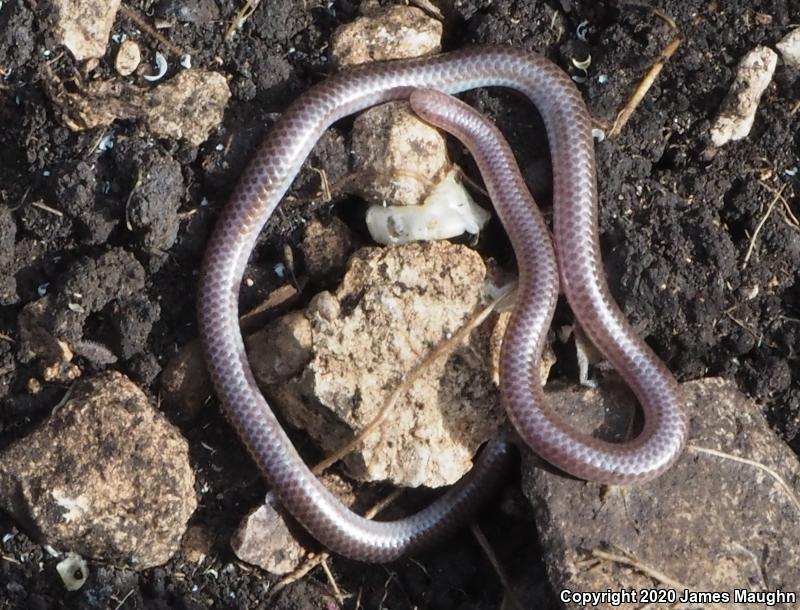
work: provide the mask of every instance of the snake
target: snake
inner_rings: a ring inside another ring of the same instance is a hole
[[[245,267],[259,233],[291,185],[318,139],[335,121],[379,103],[409,99],[422,118],[454,134],[472,152],[513,246],[519,272],[517,300],[504,336],[500,359],[501,400],[520,439],[542,458],[571,476],[609,484],[643,483],[660,475],[676,461],[685,443],[688,426],[679,385],[666,366],[632,328],[612,298],[603,271],[598,232],[598,196],[591,117],[573,80],[555,64],[536,53],[508,47],[485,46],[414,59],[368,64],[335,74],[317,83],[295,100],[270,128],[221,211],[208,242],[198,282],[198,326],[208,371],[225,413],[284,509],[324,546],[341,555],[364,562],[389,562],[441,539],[463,525],[494,492],[513,455],[511,443],[500,439],[488,440],[468,473],[426,508],[392,521],[370,520],[351,511],[318,480],[303,461],[258,387],[249,365],[238,320],[238,296]],[[538,364],[560,287],[585,333],[631,388],[645,414],[641,433],[624,443],[609,443],[577,430],[553,411],[542,388]],[[553,172],[553,249],[548,229],[523,180],[508,144],[493,123],[450,95],[481,87],[507,87],[527,97],[544,120]]]

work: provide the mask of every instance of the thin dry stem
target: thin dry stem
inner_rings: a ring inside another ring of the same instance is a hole
[[[248,18],[252,15],[260,3],[260,0],[246,0],[242,7],[233,18],[224,36],[224,41],[228,42],[243,25]]]
[[[323,201],[327,203],[331,201],[332,195],[326,171],[324,169],[320,169],[312,167],[311,169],[319,175],[321,183]]]
[[[340,590],[332,572],[331,571],[327,561],[327,557],[321,557],[320,564],[333,591],[337,601],[340,605],[344,603],[345,597]]]
[[[35,201],[31,203],[32,206],[54,215],[59,217],[63,217],[63,212],[60,211],[47,205],[42,202]]]
[[[429,0],[410,0],[410,4],[414,5],[426,12],[430,15],[436,19],[440,21],[444,21],[445,17],[440,8],[438,7]]]
[[[122,3],[119,8],[122,14],[135,24],[139,28],[164,46],[170,53],[178,57],[184,54],[182,50],[163,35],[151,25],[133,9]]]
[[[773,199],[768,206],[766,211],[759,221],[751,237],[744,259],[741,269],[745,269],[753,252],[759,235],[764,225],[771,214],[775,206],[782,196],[783,192],[788,185],[788,182],[781,185],[781,186],[777,191]]]
[[[636,2],[630,2],[635,5],[650,9],[654,14],[666,22],[676,35],[664,49],[657,60],[650,68],[638,85],[624,107],[618,114],[608,134],[609,139],[619,135],[663,69],[667,62],[675,52],[682,42],[682,37],[673,18],[659,9]]]
[[[471,526],[471,531],[473,535],[489,561],[498,577],[505,591],[506,598],[515,609],[519,610],[526,610],[516,595],[509,579],[490,543],[478,525],[474,522]]]
[[[591,556],[595,558],[604,560],[631,567],[660,583],[678,590],[690,589],[692,588],[673,578],[657,569],[640,562],[637,558],[629,555],[620,555],[606,552],[599,549],[591,549]]]
[[[687,449],[697,453],[702,453],[749,465],[758,469],[764,472],[774,479],[798,511],[800,514],[800,499],[787,482],[778,472],[762,463],[750,459],[737,456],[718,450],[692,445],[687,445]]]

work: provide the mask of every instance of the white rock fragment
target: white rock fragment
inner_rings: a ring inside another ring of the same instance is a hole
[[[780,53],[785,64],[794,68],[800,68],[800,27],[792,30],[780,41],[775,45]]]
[[[87,579],[89,574],[88,566],[86,562],[80,555],[70,552],[65,558],[56,565],[56,569],[65,587],[69,591],[77,591],[83,586]]]
[[[438,53],[441,49],[442,24],[415,7],[403,6],[395,6],[378,15],[361,17],[350,23],[340,27],[334,32],[331,42],[331,59],[340,66],[361,64],[373,61],[414,57]]]
[[[132,40],[126,39],[120,45],[115,58],[115,70],[122,76],[128,76],[134,72],[141,62],[141,53],[138,44]]]
[[[94,58],[99,58],[104,55],[109,37],[121,0],[54,0],[52,5],[54,17],[53,32],[57,42],[66,46],[78,61]]]
[[[386,245],[451,238],[465,233],[477,234],[490,219],[491,214],[476,204],[462,184],[457,179],[458,171],[454,168],[449,171],[441,182],[434,187],[421,206],[388,206],[374,205],[369,208],[366,218],[367,226],[371,236],[376,242]]]
[[[777,62],[777,54],[767,47],[759,46],[743,57],[738,66],[735,79],[710,130],[711,139],[714,146],[720,147],[729,142],[745,138],[749,133],[754,121],[755,115],[761,96],[771,81]]]
[[[444,136],[436,129],[418,118],[405,102],[392,102],[371,109],[363,113],[355,120],[352,135],[352,150],[354,157],[354,175],[353,188],[356,193],[370,203],[396,205],[417,205],[425,198],[434,180],[449,163]]]

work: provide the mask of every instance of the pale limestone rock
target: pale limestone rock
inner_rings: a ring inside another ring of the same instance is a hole
[[[370,109],[358,116],[354,123],[352,137],[352,150],[355,160],[353,169],[355,176],[352,188],[368,202],[379,205],[415,205],[421,203],[437,180],[449,164],[444,136],[436,129],[418,118],[405,102],[390,102]]]
[[[176,139],[185,139],[196,146],[204,142],[210,133],[222,120],[223,113],[231,94],[227,81],[221,73],[196,69],[182,70],[173,78],[152,90],[147,101],[149,105],[144,118],[149,130],[156,135]]]
[[[697,591],[717,591],[733,593],[733,589],[800,591],[800,531],[797,527],[800,508],[773,477],[755,466],[688,449],[673,467],[657,479],[638,486],[612,488],[575,479],[552,470],[529,453],[523,468],[523,490],[532,504],[548,570],[555,590],[592,591],[651,588],[661,584],[638,569],[606,559],[591,559],[589,553],[595,549],[631,559]],[[691,423],[689,444],[756,461],[779,474],[797,496],[800,492],[800,461],[770,429],[758,405],[740,394],[732,382],[714,378],[685,383],[681,385]],[[556,410],[569,422],[586,431],[596,430],[601,438],[614,441],[626,438],[636,401],[619,381],[606,381],[599,390],[573,386],[547,392]],[[751,609],[763,605],[723,604],[678,604],[677,608]],[[797,608],[793,603],[774,606],[786,610]],[[565,607],[570,610],[586,607],[570,602]],[[591,607],[610,610],[612,605],[605,603]]]
[[[800,27],[793,29],[776,44],[776,47],[780,53],[783,60],[786,65],[795,68],[800,67]]]
[[[62,119],[69,128],[76,131],[108,126],[116,119],[141,119],[153,135],[178,139],[185,139],[196,146],[204,142],[215,127],[221,122],[223,113],[231,94],[225,77],[217,72],[191,69],[182,71],[172,78],[152,88],[143,88],[119,81],[91,81],[81,92],[75,93],[60,89],[53,100],[61,112]]]
[[[375,61],[415,57],[438,53],[441,48],[442,23],[428,16],[418,8],[406,6],[395,6],[382,13],[369,16],[364,16],[340,27],[334,32],[331,42],[331,59],[340,66],[350,66]]]
[[[57,42],[68,48],[75,58],[80,61],[92,58],[99,58],[104,55],[108,40],[115,17],[120,5],[120,0],[54,0],[52,5],[54,22],[53,31]]]
[[[141,53],[138,44],[132,40],[127,39],[119,45],[115,59],[115,68],[118,73],[123,76],[129,76],[134,72],[141,62]]]
[[[259,567],[274,575],[284,575],[290,573],[299,567],[309,551],[296,537],[299,526],[286,512],[272,494],[268,494],[265,503],[259,506],[246,515],[233,535],[230,545],[237,557],[241,560]],[[351,508],[355,500],[351,486],[340,477],[334,474],[326,474],[321,477],[323,484],[347,506]]]
[[[123,375],[113,372],[76,383],[68,401],[35,430],[0,453],[0,507],[50,545],[138,570],[162,564],[177,550],[188,520],[196,506],[193,471],[189,462],[188,445],[175,428],[150,404],[141,390]]]
[[[231,539],[231,547],[237,557],[244,562],[255,565],[272,574],[283,575],[290,573],[298,567],[307,553],[306,549],[299,543],[291,529],[292,525],[296,528],[297,524],[292,524],[276,501],[276,505],[269,503],[262,504],[245,516]]]
[[[337,291],[318,293],[304,313],[288,315],[246,341],[255,376],[275,406],[292,425],[307,430],[327,452],[341,447],[379,413],[386,400],[408,374],[434,347],[456,332],[475,311],[486,303],[486,269],[479,255],[470,249],[442,241],[383,249],[369,248],[358,251],[350,261],[348,271]],[[435,487],[454,483],[472,466],[472,458],[481,443],[494,435],[503,418],[497,390],[489,373],[489,345],[493,324],[487,322],[451,355],[438,359],[396,405],[387,422],[364,440],[361,449],[344,460],[353,476],[365,481],[388,480],[398,485]]]
[[[772,79],[777,62],[777,54],[767,47],[759,46],[745,55],[739,63],[735,79],[710,130],[711,139],[714,146],[720,147],[729,142],[745,138],[750,132],[761,97]]]

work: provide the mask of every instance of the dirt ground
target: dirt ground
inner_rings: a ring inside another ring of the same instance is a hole
[[[228,74],[233,95],[221,127],[200,147],[151,138],[134,120],[116,123],[114,149],[99,155],[94,148],[102,132],[75,133],[59,122],[45,84],[48,78],[86,78],[81,66],[54,45],[46,27],[47,4],[12,0],[0,7],[0,266],[0,449],[24,435],[64,396],[63,384],[46,384],[37,395],[28,394],[27,381],[37,371],[17,351],[17,314],[84,258],[116,248],[132,254],[147,269],[146,289],[130,310],[101,311],[72,334],[110,347],[119,359],[115,364],[79,359],[85,374],[111,366],[128,374],[156,399],[160,370],[179,348],[196,335],[193,293],[204,244],[214,220],[255,145],[287,104],[330,70],[325,50],[333,30],[360,13],[357,0],[264,0],[232,43],[223,43],[224,32],[239,3],[228,0],[129,2],[148,20],[163,16],[180,25],[161,32],[192,55],[192,64]],[[791,0],[663,1],[658,7],[675,20],[683,40],[621,134],[597,144],[602,243],[610,285],[624,312],[682,381],[715,374],[735,380],[741,390],[759,400],[772,426],[796,451],[800,451],[800,274],[800,231],[791,214],[800,215],[797,194],[800,72],[780,65],[763,99],[750,137],[715,151],[707,130],[732,80],[738,58],[759,44],[773,46],[800,18],[800,3]],[[319,568],[266,603],[266,591],[275,579],[237,562],[227,543],[241,514],[263,496],[266,487],[217,408],[208,408],[191,424],[176,422],[191,444],[198,485],[211,488],[191,522],[214,534],[212,555],[200,569],[179,555],[165,566],[137,573],[90,561],[91,578],[78,593],[66,593],[54,569],[55,560],[0,513],[0,554],[17,560],[0,559],[0,609],[111,608],[338,608],[324,574]],[[446,49],[498,42],[541,52],[579,78],[585,74],[572,63],[592,56],[581,90],[599,127],[608,127],[638,82],[675,35],[666,22],[640,3],[565,0],[459,0],[444,3]],[[341,589],[350,594],[343,608],[491,609],[500,607],[504,590],[477,544],[467,532],[435,550],[385,566],[366,566],[336,557],[330,567]],[[547,582],[534,525],[513,478],[501,498],[479,521],[516,588],[543,609],[560,607]],[[244,311],[284,281],[273,270],[291,246],[298,276],[303,274],[300,226],[311,217],[341,216],[367,244],[360,203],[342,194],[329,203],[313,198],[284,205],[265,230],[247,275],[257,281],[241,293]],[[525,101],[508,92],[492,90],[466,94],[464,98],[494,118],[512,143],[537,199],[549,210],[549,161],[541,124]],[[177,238],[163,250],[126,228],[125,209],[137,167],[162,177],[152,199],[176,201],[177,212],[153,204],[154,224],[179,222]],[[296,183],[296,196],[316,194],[320,176],[309,168],[324,169],[332,181],[347,174],[347,121],[322,140]],[[511,262],[502,230],[494,223],[477,244],[483,254]],[[120,14],[112,32],[137,39],[151,62],[158,44]],[[243,474],[235,481],[219,477],[201,443],[220,448],[214,463]],[[93,77],[113,78],[113,43]],[[553,376],[574,379],[575,364],[565,354]],[[745,263],[755,229],[770,210]],[[428,499],[421,493],[406,500],[407,508]],[[770,204],[783,186],[783,200]],[[563,305],[558,318],[570,320]]]

